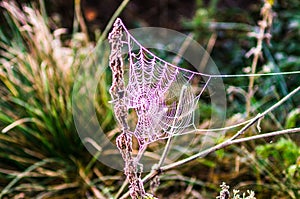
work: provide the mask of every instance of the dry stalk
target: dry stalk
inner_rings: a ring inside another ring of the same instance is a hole
[[[133,157],[132,142],[132,134],[129,129],[127,121],[128,113],[128,108],[124,101],[124,97],[125,85],[123,76],[124,74],[122,55],[121,52],[122,44],[121,40],[122,36],[122,30],[119,18],[115,23],[112,31],[109,35],[109,41],[111,45],[111,51],[109,63],[111,69],[113,74],[113,80],[112,85],[110,89],[110,93],[114,104],[114,110],[116,118],[120,126],[121,126],[122,132],[117,138],[116,143],[119,150],[125,163],[124,172],[130,185],[129,187],[130,191],[130,196],[134,199],[143,198],[147,197],[141,178],[141,171],[138,171],[138,164],[137,160]]]
[[[269,43],[271,36],[269,32],[269,28],[270,28],[272,24],[273,16],[271,1],[265,0],[264,3],[263,7],[261,9],[261,14],[263,18],[262,20],[258,22],[259,27],[259,31],[258,33],[252,32],[249,33],[249,36],[254,37],[257,39],[257,43],[256,47],[252,48],[246,55],[246,57],[251,57],[249,56],[254,55],[251,67],[251,74],[255,74],[256,72],[257,64],[259,59],[262,55],[262,46],[264,39],[266,39],[268,44]],[[246,111],[247,117],[249,117],[251,110],[251,98],[253,97],[254,93],[254,83],[255,77],[250,75],[249,80],[248,93],[247,97],[246,106]]]

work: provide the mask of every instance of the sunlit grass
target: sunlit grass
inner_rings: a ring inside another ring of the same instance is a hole
[[[24,6],[22,10],[11,1],[4,1],[0,4],[6,10],[4,14],[10,29],[0,33],[0,49],[1,53],[0,62],[1,66],[0,71],[0,127],[2,131],[0,135],[0,187],[1,191],[0,198],[5,197],[11,198],[20,194],[27,197],[46,198],[54,196],[62,198],[82,198],[88,194],[98,198],[104,197],[101,188],[102,184],[93,170],[96,163],[84,147],[76,131],[72,115],[72,91],[77,71],[87,57],[94,46],[92,43],[86,42],[86,35],[79,32],[73,32],[71,40],[63,41],[60,35],[67,34],[67,29],[50,30],[49,19],[45,20],[38,9]],[[105,77],[99,83],[100,98],[96,98],[100,104],[108,101],[102,93],[107,92]],[[103,110],[99,104],[97,110],[100,117]],[[112,121],[106,119],[106,126]],[[98,166],[97,174],[101,173]]]

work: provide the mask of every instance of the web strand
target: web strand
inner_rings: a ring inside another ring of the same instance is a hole
[[[192,73],[195,75],[199,75],[214,78],[226,78],[245,77],[253,77],[268,76],[287,75],[300,74],[300,71],[292,71],[280,72],[264,73],[246,74],[233,74],[235,75],[229,74],[209,74],[198,72],[193,71],[183,68],[181,68],[160,58],[150,51],[142,46],[130,33],[126,28],[124,24],[121,21],[121,24],[124,30],[128,36],[132,40],[141,48],[152,56],[159,60],[160,61],[170,66],[175,68],[179,68],[180,70]]]

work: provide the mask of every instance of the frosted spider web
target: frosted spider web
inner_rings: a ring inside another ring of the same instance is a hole
[[[150,143],[160,139],[164,139],[176,135],[181,134],[188,129],[196,129],[195,122],[195,111],[197,108],[199,99],[205,90],[209,82],[211,77],[200,76],[191,71],[177,67],[161,59],[145,48],[128,32],[124,25],[120,22],[123,29],[123,34],[122,41],[125,54],[124,59],[128,67],[125,76],[127,76],[124,95],[124,100],[128,109],[134,109],[137,116],[137,122],[133,134],[137,138],[141,145]]]
[[[198,103],[200,97],[206,86],[209,81],[206,82],[199,94],[194,92],[190,82],[195,74],[183,71],[178,68],[171,67],[168,63],[163,62],[155,57],[150,57],[151,55],[141,47],[138,53],[129,52],[130,67],[129,72],[129,81],[126,87],[125,100],[128,108],[132,108],[135,109],[138,119],[135,129],[134,134],[138,139],[149,143],[161,139],[180,133],[189,128],[194,128],[194,111]]]
[[[198,108],[199,99],[206,90],[212,78],[242,77],[257,76],[282,75],[287,74],[298,74],[300,71],[259,74],[222,75],[213,75],[191,71],[187,69],[176,66],[160,58],[140,44],[130,33],[119,18],[115,23],[120,25],[122,29],[122,45],[123,59],[125,63],[125,79],[125,85],[124,100],[128,110],[134,109],[138,119],[135,127],[133,133],[140,143],[140,145],[148,144],[155,141],[168,138],[176,135],[187,134],[193,132],[203,132],[225,130],[241,126],[249,122],[250,120],[231,126],[215,129],[197,129],[195,121],[195,112]]]

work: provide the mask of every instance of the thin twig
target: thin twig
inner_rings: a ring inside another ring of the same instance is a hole
[[[205,69],[210,57],[210,55],[212,51],[215,44],[217,38],[217,34],[214,32],[211,36],[208,42],[206,49],[206,51],[205,51],[202,59],[199,66],[199,71],[204,71],[204,69]]]
[[[127,178],[126,178],[120,189],[119,189],[117,193],[114,197],[116,198],[120,198],[119,197],[127,186],[129,182],[128,182]]]
[[[290,129],[287,129],[268,133],[252,136],[246,138],[242,138],[234,140],[228,140],[208,149],[194,155],[190,157],[174,163],[161,167],[159,171],[154,171],[152,172],[143,179],[143,183],[148,181],[159,173],[169,170],[187,163],[198,158],[204,157],[205,156],[220,149],[224,148],[230,145],[240,143],[247,141],[259,139],[269,137],[281,135],[300,132],[300,128],[294,128]]]
[[[187,48],[190,44],[193,39],[193,33],[190,33],[183,42],[177,54],[177,56],[173,59],[172,64],[177,65],[179,63],[182,56],[187,49]],[[157,168],[159,168],[163,165],[169,151],[171,142],[173,137],[174,136],[170,136],[167,140],[167,142],[164,148],[164,150],[158,163]],[[180,100],[182,99],[180,95]],[[174,121],[175,123],[175,120]]]
[[[243,138],[235,139],[237,140],[233,140],[230,142],[230,146],[232,144],[242,143],[243,142],[259,139],[269,137],[281,135],[286,134],[288,134],[300,132],[300,128],[293,128],[291,129],[286,129],[278,131],[267,133],[257,135]]]
[[[81,30],[85,35],[86,36],[86,40],[87,44],[89,42],[89,38],[88,29],[85,23],[84,17],[82,16],[81,7],[81,0],[75,0],[74,4],[75,8],[75,14],[80,26]]]
[[[174,65],[178,65],[183,55],[187,49],[191,42],[192,41],[193,41],[194,34],[193,33],[189,33],[191,34],[188,34],[186,38],[183,42],[176,56],[172,61],[173,66]]]
[[[112,17],[110,17],[110,19],[107,25],[101,35],[97,43],[97,46],[102,44],[101,43],[105,40],[103,39],[107,38],[107,35],[113,24],[116,19],[124,9],[129,2],[131,0],[123,0],[123,1],[114,13]]]
[[[41,10],[41,14],[45,22],[45,24],[50,25],[48,24],[49,22],[48,17],[46,9],[44,0],[39,0],[40,10]]]

